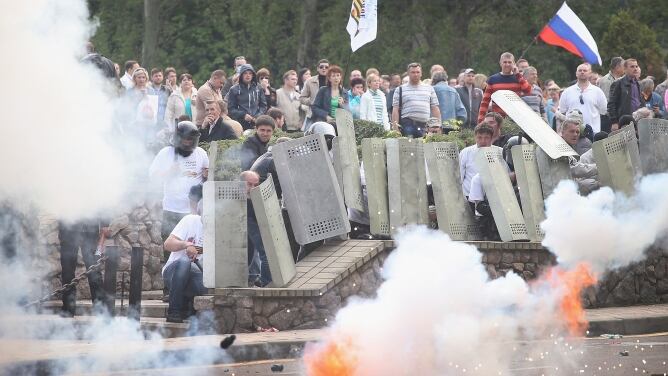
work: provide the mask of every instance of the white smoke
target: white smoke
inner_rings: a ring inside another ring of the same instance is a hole
[[[123,103],[116,98],[114,85],[94,67],[80,62],[86,54],[86,43],[95,30],[84,0],[36,0],[0,3],[0,44],[4,53],[0,63],[5,88],[0,97],[5,109],[0,128],[3,144],[0,150],[3,162],[0,166],[0,211],[6,204],[17,211],[1,213],[0,237],[10,233],[20,221],[19,230],[31,234],[29,239],[21,239],[16,256],[5,259],[4,244],[0,244],[0,345],[4,350],[23,345],[33,346],[49,353],[52,347],[62,350],[85,345],[88,350],[79,357],[70,357],[67,351],[62,352],[62,359],[54,362],[46,372],[54,374],[119,371],[145,367],[173,367],[191,364],[210,364],[220,359],[223,353],[211,339],[188,350],[166,354],[162,336],[155,332],[146,333],[136,321],[102,315],[82,325],[82,321],[35,314],[24,310],[22,304],[37,297],[30,292],[39,287],[43,267],[35,250],[40,244],[38,225],[26,224],[40,213],[68,221],[101,216],[105,219],[132,206],[125,195],[139,172],[147,175],[143,145],[131,139],[121,139],[115,131]],[[2,363],[0,374],[31,375],[39,371],[30,366],[9,371],[14,365]],[[4,362],[17,362],[21,359],[8,357],[5,352]],[[133,345],[137,352],[129,352]],[[169,374],[180,374],[177,369]]]
[[[3,47],[3,57],[0,61],[0,69],[4,74],[5,89],[1,97],[5,109],[0,127],[0,133],[4,141],[0,151],[4,162],[0,166],[0,198],[12,201],[30,201],[41,209],[65,219],[73,219],[92,215],[117,205],[124,190],[125,170],[119,153],[115,151],[108,136],[112,126],[113,100],[109,95],[110,85],[95,68],[79,63],[85,53],[85,45],[95,28],[88,20],[88,12],[84,1],[35,0],[24,2],[3,1],[0,6],[0,43]]]
[[[633,195],[629,197],[619,192],[615,193],[608,187],[601,188],[585,197],[578,194],[576,185],[570,181],[562,181],[554,192],[546,201],[546,219],[541,225],[546,235],[542,243],[557,256],[559,264],[568,268],[582,261],[590,263],[595,271],[599,272],[624,266],[643,259],[645,250],[664,237],[668,228],[668,198],[664,190],[668,183],[668,174],[648,175],[640,180]]]
[[[398,246],[387,259],[383,271],[384,282],[379,289],[376,298],[371,300],[355,300],[339,312],[331,330],[337,341],[349,347],[357,357],[356,375],[415,375],[458,374],[464,368],[471,374],[508,374],[514,354],[510,349],[516,340],[547,337],[559,331],[554,305],[558,300],[558,290],[532,291],[522,278],[512,272],[495,280],[490,279],[482,264],[480,252],[472,245],[452,241],[443,233],[422,228],[413,228],[397,237]]]

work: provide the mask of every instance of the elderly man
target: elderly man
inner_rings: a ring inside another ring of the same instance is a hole
[[[438,100],[442,121],[454,119],[463,122],[466,120],[466,109],[456,89],[447,84],[448,78],[446,71],[437,71],[432,76],[432,84]]]
[[[587,137],[581,137],[581,132],[583,115],[577,110],[571,110],[566,116],[566,118],[562,124],[561,135],[565,142],[571,146],[580,156],[592,148],[592,143]]]
[[[589,79],[591,72],[591,65],[587,63],[583,63],[578,66],[576,72],[577,80],[575,84],[565,89],[561,95],[559,102],[559,113],[563,115],[568,113],[573,110],[577,110],[583,115],[584,124],[590,126],[594,134],[601,131],[601,120],[600,115],[605,113],[607,104],[605,96],[602,90],[598,87],[590,83]]]
[[[205,105],[205,110],[206,116],[205,116],[201,126],[201,137],[202,141],[207,142],[222,140],[232,140],[238,138],[233,126],[223,119],[222,113],[227,113],[227,105],[221,99],[216,101],[211,101]]]
[[[408,72],[409,82],[400,86],[395,90],[392,102],[392,126],[394,130],[401,130],[402,135],[418,138],[423,136],[427,121],[429,117],[441,118],[438,99],[433,87],[429,85],[422,84],[421,79],[422,74],[421,65],[418,63],[412,63],[408,65]]]
[[[625,76],[614,82],[611,87],[610,92],[610,98],[607,105],[608,114],[611,122],[611,129],[615,130],[619,129],[619,118],[624,115],[630,115],[640,108],[645,106],[645,101],[641,93],[640,85],[638,81],[640,77],[641,70],[636,59],[632,58],[627,58],[623,64],[625,72]]]

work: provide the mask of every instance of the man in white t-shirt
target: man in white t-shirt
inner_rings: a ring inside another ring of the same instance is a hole
[[[479,148],[492,146],[500,149],[502,149],[497,146],[492,145],[492,138],[495,130],[486,123],[479,123],[474,130],[476,144],[467,147],[461,150],[459,156],[461,182],[462,184],[462,189],[465,197],[469,197],[472,179],[478,172],[475,163],[475,157]]]
[[[190,213],[189,192],[191,187],[202,183],[207,179],[209,162],[206,152],[197,146],[200,133],[196,126],[192,122],[184,121],[179,123],[173,138],[172,146],[164,147],[155,157],[149,169],[149,175],[152,180],[162,182],[164,191],[162,203],[163,211],[162,232],[163,240],[166,240],[172,230],[181,218]]]
[[[167,239],[164,244],[164,249],[170,252],[169,258],[162,270],[162,275],[169,294],[169,304],[167,314],[167,322],[175,322],[179,323],[192,314],[192,301],[194,296],[203,295],[206,291],[203,282],[203,272],[195,262],[202,266],[203,226],[201,216],[202,201],[198,203],[197,214],[188,214],[180,220]]]

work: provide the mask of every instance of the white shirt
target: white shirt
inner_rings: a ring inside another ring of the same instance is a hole
[[[192,215],[187,215],[181,219],[172,231],[171,234],[177,237],[178,239],[190,242],[199,247],[203,247],[203,224],[200,216],[191,214]],[[189,259],[185,249],[175,252],[171,252],[169,257],[162,270],[163,275],[168,266],[180,259]],[[198,255],[198,258],[201,262],[202,255]]]
[[[594,133],[598,133],[601,129],[600,122],[600,115],[607,113],[607,100],[602,90],[598,87],[589,83],[587,87],[582,91],[577,83],[565,89],[561,95],[559,103],[559,112],[566,114],[569,110],[577,109],[582,112],[585,124],[589,124],[592,128]],[[582,97],[582,104],[580,101],[580,94]]]
[[[469,198],[469,202],[482,201],[485,199],[485,194],[484,189],[482,185],[482,181],[479,172],[472,177],[470,189]]]
[[[134,88],[134,83],[131,76],[126,72],[125,73],[120,79],[120,81],[123,87],[127,90],[132,88],[133,86]]]
[[[158,153],[152,163],[149,169],[149,175],[152,180],[161,180],[163,183],[163,188],[164,192],[162,205],[164,210],[177,213],[190,213],[190,208],[189,199],[188,195],[192,186],[203,183],[203,170],[209,168],[209,160],[205,151],[198,146],[188,157],[184,157],[175,152],[174,146],[167,146]]]
[[[460,171],[460,176],[462,180],[462,188],[464,196],[468,197],[470,193],[471,181],[474,175],[478,174],[477,168],[475,162],[476,153],[478,152],[478,146],[474,144],[465,148],[461,150],[459,155]],[[501,151],[502,149],[497,146],[493,145],[490,147],[497,148]]]

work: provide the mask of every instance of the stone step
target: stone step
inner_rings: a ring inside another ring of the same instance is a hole
[[[142,300],[141,305],[141,318],[160,318],[164,319],[166,316],[168,304],[160,300],[155,300]],[[76,314],[79,316],[92,315],[92,302],[89,300],[79,300],[77,304]],[[127,316],[128,304],[127,298],[123,300],[123,305],[121,308],[121,299],[116,299],[115,304],[115,314],[119,316]],[[59,312],[62,306],[62,301],[58,300],[46,302],[41,307],[47,312]]]

